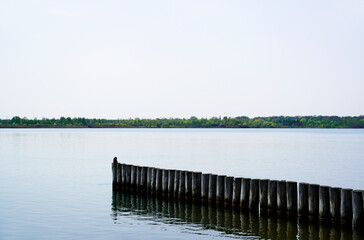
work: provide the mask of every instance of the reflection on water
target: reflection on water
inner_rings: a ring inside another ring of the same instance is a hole
[[[200,234],[204,230],[212,230],[217,231],[230,237],[250,239],[293,240],[291,239],[307,240],[344,240],[359,240],[364,239],[364,234],[361,232],[353,232],[349,230],[340,229],[317,223],[303,223],[296,220],[261,216],[254,215],[229,208],[220,208],[209,205],[201,205],[178,200],[174,200],[150,196],[146,196],[114,191],[112,201],[112,216],[114,223],[119,223],[124,216],[129,215],[139,216],[141,221],[146,221],[154,223],[181,225],[188,226],[183,229],[190,229],[191,233],[197,228],[196,234]]]

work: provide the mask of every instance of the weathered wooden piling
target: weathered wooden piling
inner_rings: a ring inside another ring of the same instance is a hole
[[[137,166],[137,170],[136,185],[136,190],[139,191],[140,189],[141,184],[140,184],[141,182],[142,168],[141,166]]]
[[[352,223],[353,214],[352,201],[352,189],[342,189],[341,192],[341,223],[344,225],[348,225]]]
[[[267,212],[268,208],[268,188],[269,180],[267,179],[261,179],[259,183],[259,199],[260,213],[263,214]]]
[[[331,188],[329,189],[330,195],[330,217],[332,222],[340,222],[341,214],[341,188]]]
[[[298,214],[300,218],[303,218],[308,216],[309,214],[309,200],[308,194],[309,196],[308,189],[308,185],[310,184],[304,183],[299,183],[299,199]]]
[[[178,196],[180,199],[184,199],[185,197],[185,188],[186,180],[185,182],[186,178],[186,171],[180,171],[179,183]]]
[[[211,174],[202,174],[201,185],[201,198],[202,202],[206,203],[207,201],[208,203],[209,186],[209,179]]]
[[[151,181],[150,179],[151,184],[150,182],[151,188],[151,194],[154,194],[156,190],[156,175],[157,169],[155,168],[151,168]]]
[[[233,194],[232,205],[235,207],[239,207],[240,205],[241,192],[242,178],[234,178],[233,189]]]
[[[169,197],[173,197],[174,195],[174,186],[175,174],[175,170],[168,170],[168,195]]]
[[[308,194],[309,200],[309,217],[314,220],[318,219],[319,213],[319,185],[315,184],[310,184],[309,183],[308,188],[309,196]]]
[[[250,190],[251,179],[249,178],[243,178],[242,182],[241,197],[241,206],[243,209],[247,209],[249,208]]]
[[[180,172],[180,170],[176,170],[174,176],[174,194],[173,194],[175,198],[178,198],[179,189],[180,175],[181,170]]]
[[[147,172],[147,177],[146,181],[147,179],[146,187],[147,185],[146,189],[149,194],[151,192],[152,178],[152,173],[153,169],[152,167],[148,167]]]
[[[186,171],[185,176],[185,198],[188,200],[192,199],[192,172],[190,171]]]
[[[231,177],[229,176],[225,178],[224,196],[224,203],[226,206],[230,206],[232,205],[233,191],[233,187],[234,177]]]
[[[286,185],[287,187],[286,181],[285,181],[281,180],[283,181],[278,181],[277,186],[277,212],[281,215],[283,215],[287,213],[287,194]]]
[[[165,169],[162,169],[162,195],[164,196],[168,195],[168,182],[169,174],[169,170]]]
[[[226,176],[224,175],[218,175],[217,178],[217,182],[216,199],[216,203],[218,204],[222,204],[224,203],[225,183]]]
[[[113,187],[115,187],[117,183],[117,168],[118,162],[116,156],[113,160],[112,167],[112,179]]]
[[[136,190],[136,186],[137,172],[137,166],[132,165],[131,168],[131,190],[134,191]]]
[[[297,182],[291,181],[287,181],[287,213],[291,216],[296,216],[297,214]]]
[[[162,184],[163,186],[162,182],[163,176],[162,171],[163,173],[162,169],[156,169],[156,181],[155,190],[156,194],[160,195],[162,192]]]
[[[140,189],[143,193],[144,192],[146,191],[147,183],[147,177],[148,167],[141,167],[141,172],[140,185]]]
[[[131,188],[130,187],[131,179],[131,165],[126,165],[126,169],[125,174],[126,174],[125,179],[125,184],[127,189]]]
[[[121,187],[122,181],[122,164],[118,163],[117,168],[117,181],[118,187]]]
[[[249,208],[251,212],[256,213],[258,212],[259,208],[259,179],[251,179],[250,186],[249,203]]]
[[[217,183],[217,175],[215,174],[211,174],[209,177],[209,186],[208,201],[211,203],[216,203],[216,199]]]
[[[123,189],[125,187],[126,177],[126,164],[122,163],[121,165],[120,163],[120,173],[118,174],[122,175],[120,177],[120,184]]]
[[[274,180],[270,180],[268,186],[268,210],[271,214],[272,213],[276,212],[277,208],[277,187],[278,181]]]
[[[200,172],[193,172],[192,175],[192,199],[197,202],[201,200],[201,179],[202,173]]]
[[[329,187],[327,186],[320,186],[319,189],[319,219],[322,221],[328,221],[330,218],[330,202]]]
[[[353,205],[353,218],[354,228],[357,229],[361,229],[364,225],[364,221],[363,202],[363,191],[357,190],[356,190],[352,192],[352,197],[353,197],[352,201]]]

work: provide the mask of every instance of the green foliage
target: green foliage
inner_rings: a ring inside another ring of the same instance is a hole
[[[0,119],[0,128],[21,127],[29,127],[33,128],[42,127],[60,127],[65,128],[69,127],[110,128],[364,128],[364,116],[352,117],[324,116],[298,116],[294,117],[286,116],[261,117],[251,118],[242,116],[233,118],[227,117],[220,118],[214,117],[209,119],[205,118],[198,118],[193,116],[188,119],[173,118],[167,119],[141,119],[137,118],[133,119],[120,119],[116,120],[102,119],[95,119],[62,117],[58,119],[33,119],[21,118],[17,115],[10,119]]]

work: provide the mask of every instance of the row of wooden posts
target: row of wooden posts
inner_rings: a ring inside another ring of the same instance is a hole
[[[255,213],[266,214],[275,214],[283,216],[296,217],[338,223],[345,225],[353,225],[356,229],[364,225],[363,198],[364,192],[359,190],[345,189],[335,187],[321,186],[316,184],[300,183],[289,181],[282,181],[263,179],[256,179],[233,177],[213,174],[180,170],[167,169],[163,169],[119,163],[115,158],[112,164],[113,180],[113,188],[144,194],[153,194],[173,198],[184,199],[190,201],[235,207]]]

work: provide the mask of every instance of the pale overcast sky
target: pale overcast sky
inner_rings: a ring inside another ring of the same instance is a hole
[[[5,0],[0,2],[0,118],[16,116],[33,118],[69,116],[74,117],[118,118],[197,117],[227,116],[318,115],[364,115],[364,1],[320,0],[305,1],[257,0],[244,1],[240,0],[146,1],[77,1],[31,1]]]

